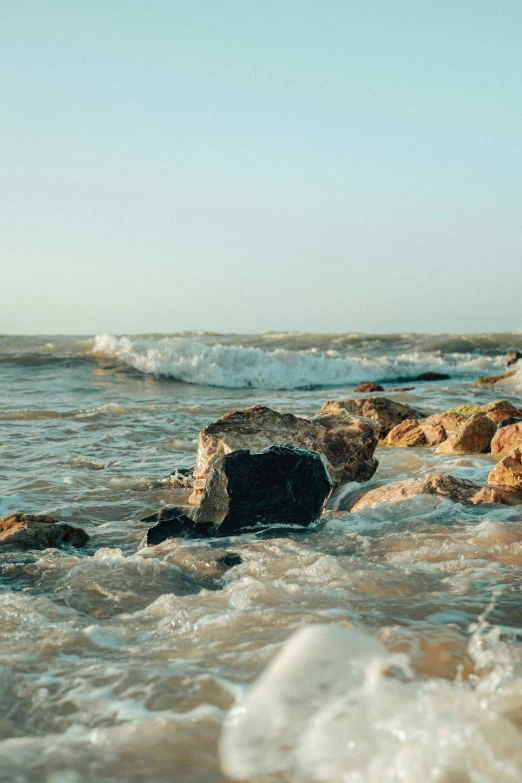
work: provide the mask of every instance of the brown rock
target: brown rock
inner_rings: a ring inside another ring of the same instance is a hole
[[[514,449],[495,466],[488,476],[488,484],[498,485],[522,492],[522,446],[519,446]]]
[[[480,453],[489,452],[491,441],[496,431],[496,425],[489,417],[483,414],[476,414],[467,419],[465,419],[459,427],[455,435],[449,438],[440,445],[437,449],[437,453]]]
[[[83,529],[58,522],[53,517],[42,515],[29,515],[21,513],[6,516],[0,520],[0,544],[7,545],[13,545],[24,548],[36,548],[40,549],[59,546],[60,544],[69,543],[78,547],[84,546],[90,538]]]
[[[375,421],[343,413],[337,416],[320,416],[310,420],[289,414],[282,414],[263,406],[255,406],[245,410],[231,412],[206,427],[199,435],[196,466],[194,472],[194,491],[190,500],[193,504],[199,502],[210,467],[217,457],[241,449],[259,451],[272,445],[293,444],[301,448],[318,453],[322,458],[334,487],[351,480],[362,481],[369,480],[375,472],[378,462],[373,456],[378,440],[378,426]]]
[[[522,422],[511,424],[497,430],[491,442],[491,453],[508,453],[518,446],[522,446]]]
[[[354,505],[350,511],[355,512],[359,511],[366,507],[386,502],[402,502],[412,497],[423,494],[439,495],[452,501],[462,503],[466,505],[476,505],[482,503],[502,503],[508,505],[514,505],[522,502],[522,497],[495,487],[483,487],[471,481],[444,474],[429,474],[422,478],[395,482],[371,490],[362,496]]]
[[[373,383],[367,382],[369,383],[362,383],[357,387],[352,390],[355,392],[367,393],[379,391],[384,391],[383,387],[377,383]]]
[[[427,446],[426,437],[419,420],[411,419],[406,419],[391,430],[388,434],[385,441],[386,445],[392,447],[406,447]]]
[[[499,399],[486,404],[480,404],[462,405],[449,409],[448,413],[458,413],[466,416],[470,416],[477,413],[487,413],[491,418],[491,414],[497,411],[510,411],[509,415],[514,415],[512,412],[518,410],[511,403],[503,399]]]
[[[377,420],[381,424],[379,438],[384,438],[396,426],[406,419],[419,419],[425,417],[425,413],[412,407],[384,397],[369,397],[364,399],[332,401],[325,403],[317,416],[323,416],[327,415],[340,416],[351,414]]]
[[[516,371],[513,370],[497,376],[484,376],[480,378],[475,381],[475,385],[491,385],[514,375]]]

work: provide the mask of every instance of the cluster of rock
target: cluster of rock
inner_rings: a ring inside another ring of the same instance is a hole
[[[464,406],[439,414],[432,414],[381,396],[368,396],[364,398],[328,401],[313,419],[284,414],[259,405],[227,414],[205,427],[199,436],[195,469],[176,470],[169,479],[174,486],[192,488],[191,507],[175,507],[144,518],[144,522],[155,523],[148,531],[144,544],[154,546],[169,538],[214,538],[269,529],[305,528],[318,520],[333,490],[349,482],[368,482],[379,465],[374,453],[377,446],[406,447],[435,447],[438,453],[453,454],[489,452],[503,457],[490,472],[487,486],[443,474],[430,474],[422,478],[396,482],[371,489],[358,498],[350,510],[354,512],[384,502],[400,502],[420,494],[437,495],[463,504],[498,503],[510,505],[522,503],[522,411],[504,399],[486,405]],[[58,522],[52,517],[17,514],[0,519],[0,544],[41,548],[68,543],[82,547],[90,538],[82,529]]]

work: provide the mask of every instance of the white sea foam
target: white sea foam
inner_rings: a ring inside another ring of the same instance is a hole
[[[433,371],[459,377],[472,377],[499,369],[501,358],[482,355],[464,354],[443,354],[439,352],[414,352],[369,357],[351,355],[332,349],[320,352],[314,349],[300,350],[277,349],[268,351],[257,347],[218,343],[206,344],[193,338],[169,337],[158,339],[119,338],[105,334],[96,337],[93,353],[120,361],[144,373],[168,377],[195,384],[232,388],[293,389],[357,384],[364,381],[391,381],[401,378],[412,378],[424,372]]]

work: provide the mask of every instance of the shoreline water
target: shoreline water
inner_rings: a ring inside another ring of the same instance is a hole
[[[332,694],[317,714],[303,701],[315,721],[301,736],[288,737],[286,751],[275,758],[272,778],[296,781],[404,781],[415,783],[439,764],[443,780],[518,780],[522,774],[519,725],[522,712],[522,610],[522,506],[466,506],[436,497],[418,496],[398,505],[369,508],[353,514],[331,507],[318,529],[272,538],[251,534],[222,540],[169,542],[137,551],[147,527],[138,517],[187,500],[188,492],[162,480],[175,468],[193,465],[199,430],[228,411],[260,403],[284,412],[313,416],[327,400],[361,397],[349,390],[363,380],[385,380],[366,371],[407,365],[418,372],[448,370],[448,381],[416,382],[412,391],[379,393],[431,413],[500,397],[521,404],[520,373],[490,387],[474,386],[477,376],[502,372],[502,355],[518,347],[519,334],[504,340],[456,338],[444,348],[432,342],[428,359],[415,340],[347,336],[259,335],[238,342],[236,336],[210,335],[45,341],[34,338],[0,338],[1,516],[18,511],[48,513],[85,528],[92,538],[82,550],[4,551],[0,554],[0,686],[7,709],[1,725],[0,780],[98,783],[190,780],[205,783],[224,780],[217,747],[228,711],[301,627],[332,624],[380,641],[386,650],[380,670],[361,675],[364,689],[353,693],[353,713]],[[495,461],[491,454],[438,454],[431,448],[378,448],[379,469],[368,486],[440,472],[484,483]],[[356,730],[364,715],[371,715],[368,751],[346,759],[324,736],[362,743]],[[341,362],[343,373],[326,370],[336,384],[297,389],[296,380],[323,378],[328,363]],[[214,563],[231,551],[243,561],[221,573]],[[406,655],[409,669],[397,677],[398,660],[385,656]],[[241,749],[230,735],[226,753],[245,754],[248,742]],[[239,378],[242,383],[264,380],[266,388],[226,385]],[[250,767],[250,780],[268,779],[266,769]],[[295,683],[304,691],[311,672],[305,669]],[[183,382],[166,377],[166,368],[184,376]],[[354,657],[365,642],[355,639]]]

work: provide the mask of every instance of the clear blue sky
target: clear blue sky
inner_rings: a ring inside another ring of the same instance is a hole
[[[518,0],[149,0],[5,0],[0,5],[0,227],[1,286],[0,333],[65,333],[174,331],[184,329],[243,331],[297,329],[309,331],[497,331],[522,327],[522,2]]]

